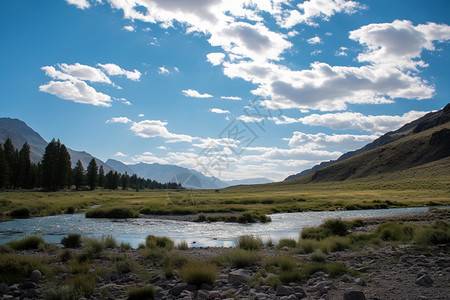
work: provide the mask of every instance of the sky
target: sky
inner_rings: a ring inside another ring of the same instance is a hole
[[[388,131],[394,130],[428,112],[440,109],[449,103],[450,37],[450,2],[446,0],[360,0],[315,0],[301,1],[279,0],[56,0],[50,1],[2,0],[0,4],[0,116],[21,119],[48,141],[55,137],[71,149],[86,151],[104,161],[110,158],[129,164],[142,162],[172,164],[193,169],[224,180],[264,177],[278,181],[324,161],[336,159],[342,154],[362,147]]]

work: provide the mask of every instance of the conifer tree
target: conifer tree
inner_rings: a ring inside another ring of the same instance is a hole
[[[78,160],[75,167],[73,171],[74,180],[75,188],[78,190],[84,183],[84,176],[85,176],[84,172],[84,168],[80,160]]]
[[[19,186],[23,188],[31,188],[32,186],[31,181],[32,181],[30,152],[30,147],[26,141],[19,152],[18,169],[18,173],[17,171],[18,176],[17,181]]]
[[[8,185],[8,177],[9,171],[7,162],[5,157],[5,153],[3,149],[3,147],[0,143],[0,188],[7,187]]]
[[[98,184],[99,187],[104,187],[104,178],[105,176],[103,166],[102,164],[99,169]]]
[[[96,188],[98,180],[98,168],[96,162],[94,158],[92,158],[87,168],[87,179],[90,190],[94,190]]]

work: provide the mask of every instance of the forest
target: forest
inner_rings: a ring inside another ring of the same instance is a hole
[[[58,140],[53,139],[47,146],[41,161],[36,164],[30,158],[30,146],[26,141],[20,150],[15,148],[9,137],[2,146],[0,143],[0,189],[41,189],[47,191],[55,191],[63,189],[87,190],[94,190],[97,188],[103,188],[112,190],[123,189],[121,190],[132,189],[138,191],[141,189],[182,189],[181,184],[175,183],[161,183],[154,180],[141,178],[136,175],[121,174],[116,171],[109,171],[106,175],[102,165],[99,168],[93,157],[86,169],[79,159],[72,170],[71,158],[66,146]]]

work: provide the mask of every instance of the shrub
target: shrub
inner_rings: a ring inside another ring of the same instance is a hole
[[[7,244],[4,244],[0,245],[0,253],[12,253],[14,251],[11,247],[11,246]]]
[[[70,273],[75,274],[87,274],[90,268],[89,261],[89,259],[81,261],[77,260],[74,260],[69,263]]]
[[[105,235],[107,236],[102,236],[102,238],[101,239],[105,249],[115,248],[117,247],[117,243],[115,238],[111,235]]]
[[[128,292],[128,300],[151,300],[155,299],[155,288],[152,286],[146,286],[144,287],[134,287],[129,289]]]
[[[116,269],[118,273],[122,275],[130,273],[133,269],[134,265],[132,261],[128,259],[126,259],[116,262]]]
[[[357,273],[356,272],[352,270],[347,268],[344,263],[338,262],[332,262],[328,263],[313,263],[305,265],[300,271],[300,273],[303,279],[307,279],[308,278],[315,273],[319,271],[323,271],[332,277],[342,276],[340,275],[349,274],[353,275]]]
[[[65,212],[67,214],[74,214],[76,210],[73,206],[71,206],[67,208]]]
[[[269,238],[266,242],[266,246],[269,247],[273,247],[274,244],[272,238]]]
[[[297,267],[297,263],[295,259],[291,257],[284,255],[280,255],[278,258],[278,265],[281,271],[285,272],[292,271]]]
[[[10,216],[16,218],[29,218],[31,213],[30,214],[30,210],[27,208],[23,207],[21,208],[17,208],[13,210],[10,212]]]
[[[174,244],[173,240],[167,237],[159,237],[152,235],[148,235],[146,238],[146,246],[150,248],[163,248],[169,250],[173,249],[174,248]]]
[[[180,276],[186,283],[199,286],[203,283],[213,285],[216,279],[217,271],[216,267],[212,264],[204,262],[192,261],[182,267],[180,271]]]
[[[66,262],[70,260],[71,258],[72,260],[72,254],[71,250],[67,249],[66,249],[64,250],[63,250],[59,257],[62,262]]]
[[[101,253],[104,249],[104,244],[100,239],[96,238],[84,238],[84,241],[86,245],[86,251],[90,251],[93,253],[91,254],[97,255]]]
[[[383,240],[388,241],[409,241],[413,238],[414,230],[411,225],[406,225],[390,222],[379,225],[375,231],[375,234]]]
[[[177,249],[180,250],[187,250],[189,247],[186,241],[184,241],[180,242],[177,246]]]
[[[318,247],[319,246],[319,242],[317,240],[313,239],[300,239],[297,245],[297,249],[299,253],[307,254],[310,253],[314,252]]]
[[[319,241],[319,247],[324,253],[340,251],[350,248],[351,242],[351,240],[347,237],[335,236],[331,236],[321,241]]]
[[[10,285],[18,282],[22,282],[25,278],[29,277],[32,271],[37,269],[43,271],[42,258],[37,256],[28,257],[20,256],[13,254],[2,254],[0,261],[0,282],[4,282]]]
[[[43,239],[43,238],[35,236],[28,236],[20,240],[12,241],[8,243],[11,248],[16,251],[34,249],[38,249],[40,244],[44,244],[45,243]]]
[[[340,219],[328,219],[323,222],[320,226],[316,227],[306,228],[302,230],[301,235],[302,239],[312,239],[321,240],[333,235],[342,236],[349,234],[348,229],[353,226],[353,221],[344,221]],[[355,224],[360,224],[357,220]]]
[[[325,262],[326,258],[326,255],[323,253],[319,251],[317,251],[312,254],[311,255],[311,260],[314,262]]]
[[[340,219],[329,219],[324,221],[324,223],[320,226],[325,229],[330,231],[332,235],[336,235],[343,236],[347,234],[348,232],[348,222],[346,222]]]
[[[144,248],[140,250],[142,251],[142,255],[144,258],[153,260],[155,259],[159,259],[163,258],[164,254],[164,252],[162,248]]]
[[[285,271],[280,273],[279,276],[280,281],[284,284],[288,284],[294,282],[298,282],[302,280],[302,277],[300,272],[298,271],[294,271],[290,270],[292,271]]]
[[[263,246],[263,243],[261,238],[260,237],[256,237],[249,235],[242,235],[244,236],[240,236],[237,241],[237,247],[241,249],[250,250],[257,250]]]
[[[81,274],[77,275],[72,278],[69,279],[65,282],[70,286],[74,286],[72,287],[76,290],[80,290],[84,297],[88,297],[92,295],[94,292],[96,284],[96,275],[92,273],[87,273],[89,274]]]
[[[81,246],[82,244],[81,234],[69,233],[68,233],[68,236],[61,239],[61,243],[64,247],[69,248],[77,248]]]
[[[232,266],[240,268],[251,266],[256,264],[260,261],[260,257],[257,253],[253,251],[249,251],[244,249],[236,248],[237,249],[233,249],[224,255],[227,262],[231,264]]]
[[[165,267],[171,267],[180,268],[187,263],[189,259],[188,258],[185,254],[177,250],[173,250],[167,253],[162,261],[162,265]]]
[[[431,226],[419,228],[415,231],[414,239],[418,244],[427,245],[447,244],[450,243],[450,224],[444,221],[438,220]]]
[[[130,208],[122,207],[118,207],[114,208],[98,208],[92,209],[86,212],[86,218],[136,218],[140,215],[139,214],[138,212]]]
[[[239,216],[238,215],[237,222],[240,223],[246,224],[249,223],[255,223],[259,222],[264,223],[271,222],[271,218],[265,215],[262,215],[258,213],[244,213]]]
[[[130,243],[121,242],[119,248],[120,246],[120,250],[123,251],[127,251],[132,249],[130,248],[132,248]]]
[[[280,239],[277,245],[277,248],[280,249],[284,247],[293,248],[295,248],[297,245],[297,243],[295,239],[289,238],[284,238]]]

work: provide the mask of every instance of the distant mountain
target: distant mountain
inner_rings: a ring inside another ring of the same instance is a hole
[[[313,172],[309,175],[293,180],[293,182],[316,182],[339,181],[377,176],[410,170],[423,166],[432,164],[435,169],[442,168],[443,173],[448,172],[450,168],[448,164],[450,155],[450,103],[446,107],[439,111],[428,114],[404,126],[396,131],[390,132],[364,147],[359,150],[345,154],[337,161]]]
[[[320,163],[320,164],[296,174],[288,176],[285,180],[291,180],[309,174],[313,173],[319,170],[352,157],[357,155],[388,144],[396,141],[400,139],[423,131],[446,123],[450,121],[450,104],[447,104],[444,108],[438,111],[426,114],[426,115],[401,127],[400,129],[386,133],[372,142],[360,149],[348,152],[344,154],[336,160],[329,161]]]
[[[273,181],[269,179],[265,178],[251,178],[247,179],[239,180],[226,181],[224,182],[230,186],[241,185],[246,185],[261,184],[272,183]]]
[[[135,174],[135,173],[129,166],[125,164],[120,161],[112,159],[108,159],[105,163],[114,169],[118,172],[122,174],[125,174],[125,172],[129,175],[131,176]]]
[[[12,141],[14,146],[20,150],[25,142],[29,143],[31,152],[30,157],[33,162],[37,163],[41,160],[48,142],[44,140],[41,136],[21,120],[8,118],[0,118],[0,142],[3,144],[9,136]],[[85,152],[73,150],[66,146],[71,157],[72,167],[74,167],[77,161],[80,160],[85,168],[86,169],[93,156]],[[114,169],[109,166],[97,158],[95,158],[96,162],[99,167],[102,165],[106,173]]]

